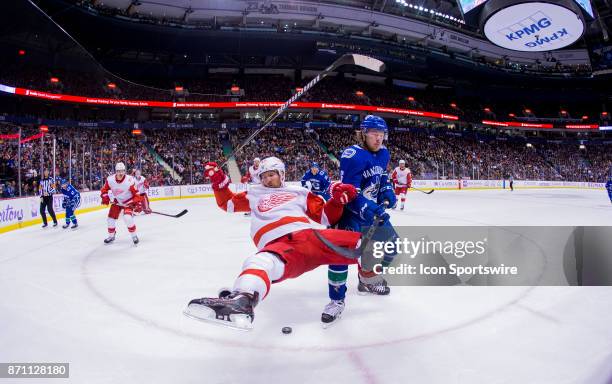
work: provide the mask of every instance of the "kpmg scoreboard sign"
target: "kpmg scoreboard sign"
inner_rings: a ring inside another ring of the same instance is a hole
[[[535,52],[556,50],[570,45],[580,39],[585,29],[584,21],[573,11],[561,5],[541,2],[530,2],[514,4],[499,10],[488,17],[484,24],[484,34],[493,43],[504,48],[518,51]]]

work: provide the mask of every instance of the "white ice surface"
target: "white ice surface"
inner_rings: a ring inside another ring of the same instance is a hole
[[[612,287],[394,287],[389,297],[364,297],[356,295],[355,269],[351,267],[346,311],[340,323],[324,331],[319,324],[320,313],[327,300],[327,275],[324,267],[274,286],[268,298],[257,307],[254,331],[241,332],[194,321],[181,314],[191,298],[214,295],[219,287],[231,285],[244,259],[255,250],[248,236],[249,219],[240,214],[225,214],[216,207],[212,198],[153,202],[154,209],[172,212],[188,207],[189,213],[178,220],[154,215],[136,218],[141,245],[133,247],[123,223],[119,222],[117,240],[112,246],[101,243],[106,236],[106,210],[80,215],[77,231],[36,226],[0,235],[0,362],[70,362],[70,380],[56,380],[52,383],[427,383],[609,383],[612,378]],[[612,207],[604,191],[554,190],[480,191],[437,191],[431,195],[410,192],[405,212],[392,212],[394,225],[612,225]],[[282,326],[293,326],[292,335],[282,335]],[[0,384],[26,381],[0,379]],[[29,378],[28,383],[49,382]]]

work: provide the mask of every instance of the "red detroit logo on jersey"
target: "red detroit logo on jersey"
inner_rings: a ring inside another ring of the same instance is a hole
[[[284,204],[288,202],[296,199],[297,195],[293,193],[285,192],[280,193],[275,193],[267,195],[260,199],[257,207],[260,212],[266,212],[272,209]]]

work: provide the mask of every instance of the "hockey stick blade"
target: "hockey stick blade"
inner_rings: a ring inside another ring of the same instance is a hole
[[[366,233],[362,238],[360,246],[358,249],[350,249],[341,247],[336,245],[332,243],[321,235],[318,231],[314,231],[315,235],[323,244],[336,253],[340,254],[344,257],[351,259],[357,259],[361,257],[365,251],[375,232],[377,228],[381,223],[381,219],[377,216],[375,216],[372,225],[368,229]]]
[[[315,236],[327,247],[334,252],[346,258],[353,259],[357,259],[361,257],[362,253],[361,247],[358,249],[354,249],[344,248],[336,245],[332,243],[324,237],[316,230],[314,230]],[[362,243],[363,246],[363,240]]]
[[[243,149],[247,145],[262,131],[270,125],[296,101],[298,100],[307,92],[318,83],[336,69],[344,65],[355,65],[377,72],[382,72],[386,69],[384,63],[380,60],[363,55],[357,54],[345,54],[332,63],[332,64],[316,76],[300,90],[267,117],[262,124],[263,125],[250,135],[237,147],[232,152],[227,158],[219,167],[221,168],[226,165],[228,161]]]
[[[423,190],[415,188],[410,187],[412,188],[409,189],[413,189],[420,192],[427,194],[432,194],[434,191],[434,189],[432,189],[428,191]]]
[[[188,211],[189,210],[185,209],[179,213],[175,215],[159,212],[155,211],[151,211],[151,213],[152,213],[169,217],[178,218],[179,218],[186,214]]]
[[[325,69],[325,72],[330,72],[344,65],[353,65],[368,69],[375,72],[383,72],[385,69],[385,64],[381,61],[377,59],[367,56],[359,54],[345,54]]]

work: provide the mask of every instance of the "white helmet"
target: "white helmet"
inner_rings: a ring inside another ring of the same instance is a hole
[[[280,177],[281,181],[281,185],[284,186],[285,180],[285,166],[283,162],[279,158],[275,157],[270,157],[263,159],[260,163],[259,176],[265,172],[272,171],[277,171]]]
[[[115,170],[118,171],[126,171],[126,168],[124,163],[122,162],[118,162],[115,167]]]
[[[253,161],[255,162],[259,162],[262,160],[258,157],[256,157],[256,159],[255,157]]]
[[[399,164],[405,164],[406,163],[405,160],[401,159],[403,160],[399,160]]]

